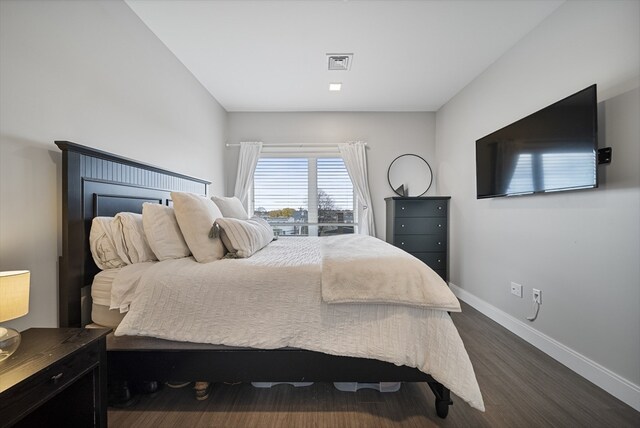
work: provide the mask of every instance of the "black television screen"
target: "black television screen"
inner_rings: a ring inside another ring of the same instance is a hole
[[[476,178],[478,199],[512,195],[520,195],[598,187],[597,164],[597,107],[596,84],[587,88],[511,124],[476,141]]]

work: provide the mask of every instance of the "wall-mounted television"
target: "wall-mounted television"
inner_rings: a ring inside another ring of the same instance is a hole
[[[598,187],[597,97],[595,84],[559,101],[484,137],[476,141],[476,178],[478,199],[592,188]]]

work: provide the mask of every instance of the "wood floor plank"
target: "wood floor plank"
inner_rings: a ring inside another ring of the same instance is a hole
[[[277,386],[270,389],[257,389],[248,384],[231,385],[215,384],[208,400],[196,401],[191,387],[179,389],[165,388],[153,396],[142,396],[138,404],[128,409],[109,409],[109,427],[290,427],[310,428],[409,427],[491,427],[527,428],[536,427],[640,427],[640,414],[467,305],[463,303],[463,312],[452,314],[473,364],[485,402],[486,412],[482,413],[470,407],[454,395],[448,418],[444,420],[436,416],[433,395],[424,383],[405,383],[397,393],[381,393],[371,390],[362,390],[355,393],[340,392],[329,383],[317,383],[309,387]]]

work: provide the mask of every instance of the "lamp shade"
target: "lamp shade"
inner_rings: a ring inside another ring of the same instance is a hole
[[[0,322],[17,318],[27,314],[29,306],[29,295],[30,271],[7,271],[5,272],[0,272]]]

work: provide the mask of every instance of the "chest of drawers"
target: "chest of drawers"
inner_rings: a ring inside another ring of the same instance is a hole
[[[449,196],[440,196],[438,197],[394,197],[386,198],[386,241],[397,247],[401,248],[418,258],[439,274],[447,282],[449,278],[448,271],[448,220]]]

